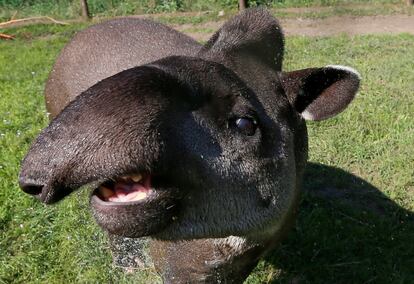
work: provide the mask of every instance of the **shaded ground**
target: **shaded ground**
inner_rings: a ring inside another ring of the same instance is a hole
[[[286,35],[319,36],[329,36],[343,33],[351,35],[366,34],[378,34],[401,33],[407,33],[414,34],[414,16],[406,15],[384,15],[380,16],[364,16],[360,17],[354,16],[337,16],[320,19],[286,18],[280,21]],[[212,33],[222,25],[225,21],[209,22],[197,25],[189,24],[173,25],[173,27],[188,34],[198,40],[204,41],[208,40]]]

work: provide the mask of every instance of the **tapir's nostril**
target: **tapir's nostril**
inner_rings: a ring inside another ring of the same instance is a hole
[[[39,195],[42,193],[43,185],[36,184],[31,182],[26,182],[20,181],[19,186],[20,184],[21,189],[25,192],[32,195]]]

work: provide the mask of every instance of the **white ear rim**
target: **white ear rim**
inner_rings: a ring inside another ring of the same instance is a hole
[[[306,120],[314,120],[314,117],[309,111],[305,109],[302,113],[301,111],[301,116]]]
[[[345,71],[354,75],[359,79],[357,80],[361,80],[361,76],[360,73],[353,68],[348,66],[338,65],[328,65],[324,67],[334,69]],[[305,109],[302,113],[301,111],[301,115],[303,119],[312,121],[315,120],[315,116],[312,113]]]
[[[359,72],[353,68],[348,66],[338,65],[327,65],[326,68],[332,68],[334,69],[346,71],[353,74],[360,80],[361,80],[361,76]]]

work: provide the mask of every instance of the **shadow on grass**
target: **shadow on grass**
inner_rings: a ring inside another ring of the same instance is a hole
[[[256,272],[260,274],[264,272],[269,283],[413,283],[414,279],[414,213],[401,207],[381,193],[379,189],[362,179],[340,169],[319,164],[310,163],[305,176],[304,185],[304,194],[296,227],[278,249],[269,255],[259,266]]]

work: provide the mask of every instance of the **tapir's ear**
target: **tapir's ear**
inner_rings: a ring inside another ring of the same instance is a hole
[[[200,55],[203,56],[210,53],[214,55],[220,54],[235,61],[239,60],[242,61],[251,56],[262,62],[264,64],[276,70],[281,70],[284,51],[284,38],[282,30],[277,20],[271,14],[268,10],[261,8],[251,8],[245,10],[225,23],[210,39],[200,51]]]
[[[288,72],[283,72],[281,76],[281,82],[289,101],[305,120],[321,120],[329,118],[343,111],[353,99],[359,87],[360,81],[360,76],[358,72],[352,68],[345,66],[328,65],[322,68],[312,68]]]

